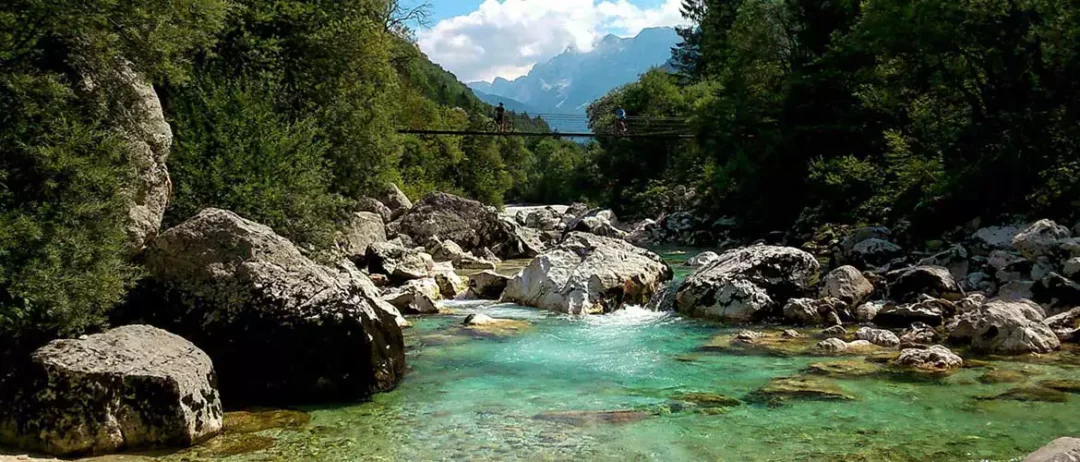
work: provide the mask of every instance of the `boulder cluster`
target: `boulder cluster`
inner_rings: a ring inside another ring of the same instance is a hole
[[[908,254],[890,240],[893,233],[882,227],[855,229],[839,242],[828,260],[837,266],[821,275],[819,261],[804,250],[762,244],[734,249],[718,255],[710,251],[690,259],[687,264],[698,269],[677,290],[675,307],[685,314],[738,323],[775,321],[786,324],[823,327],[819,351],[834,353],[870,346],[901,351],[894,364],[932,373],[958,370],[963,360],[944,345],[962,346],[975,353],[1003,355],[1040,354],[1058,350],[1063,342],[1077,342],[1080,329],[1080,277],[1076,270],[1080,253],[1080,241],[1065,227],[1046,219],[1030,224],[979,229],[966,240],[933,253]],[[853,342],[848,334],[848,328],[856,328]]]

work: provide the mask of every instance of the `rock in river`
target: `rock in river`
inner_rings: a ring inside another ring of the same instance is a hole
[[[1029,301],[1010,302],[1004,301],[993,301],[986,304],[976,312],[970,314],[973,331],[971,341],[972,347],[978,350],[992,353],[1005,354],[1047,353],[1060,348],[1060,342],[1054,331],[1043,322],[1042,308]]]
[[[186,337],[209,354],[218,370],[222,394],[231,405],[318,402],[352,399],[394,387],[405,370],[403,337],[394,315],[388,311],[372,283],[358,272],[337,271],[309,260],[289,241],[275,234],[271,229],[224,210],[207,209],[182,224],[163,233],[149,248],[145,265],[150,273],[123,316],[143,320]]]
[[[686,279],[677,291],[676,304],[678,311],[692,315],[728,321],[743,322],[757,319],[782,306],[788,300],[807,290],[817,276],[819,268],[819,262],[810,254],[794,248],[758,245],[725,252],[717,260]]]
[[[490,300],[499,300],[510,282],[510,278],[491,270],[487,270],[470,277],[468,283],[470,295],[474,298]]]
[[[939,345],[934,345],[924,349],[911,348],[902,350],[896,361],[897,365],[910,369],[916,372],[942,375],[951,373],[959,369],[963,364],[963,360],[946,347]]]
[[[1022,462],[1080,462],[1080,438],[1063,437],[1055,440],[1024,458]]]
[[[0,442],[26,449],[57,455],[95,454],[158,447],[186,447],[217,435],[222,430],[222,408],[215,382],[215,373],[210,358],[190,342],[178,336],[150,326],[130,325],[80,339],[55,340],[34,352],[28,365],[18,371],[0,399]]]
[[[612,312],[629,304],[645,305],[673,275],[673,271],[658,255],[618,239],[608,238],[585,233],[571,233],[557,246],[537,257],[510,281],[503,295],[503,300],[565,313],[580,314]]]
[[[481,255],[483,248],[489,248],[502,258],[531,258],[539,253],[538,243],[519,231],[519,227],[511,221],[501,219],[496,209],[484,205],[479,202],[444,193],[432,193],[427,196],[396,221],[387,226],[391,231],[411,236],[414,241],[420,243],[429,243],[435,238],[453,241],[466,251]]]

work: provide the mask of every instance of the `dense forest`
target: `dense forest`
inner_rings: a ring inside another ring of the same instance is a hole
[[[633,214],[676,185],[698,186],[705,211],[740,220],[748,232],[766,232],[829,222],[903,224],[915,235],[932,236],[975,219],[990,221],[1045,216],[1074,219],[1080,203],[1080,137],[1080,7],[1075,2],[1042,0],[684,0],[683,14],[694,24],[679,31],[684,41],[673,53],[677,74],[655,71],[592,105],[593,124],[610,124],[609,108],[620,104],[632,113],[688,117],[697,135],[695,142],[679,147],[615,141],[604,145],[597,169],[612,187],[606,190],[613,207]]]
[[[153,83],[175,136],[168,163],[173,191],[164,226],[175,225],[208,205],[232,210],[306,246],[321,247],[358,200],[394,182],[414,199],[438,189],[490,203],[586,201],[613,209],[623,217],[654,217],[668,210],[663,198],[680,186],[697,190],[701,214],[735,217],[748,234],[833,222],[903,224],[929,237],[975,219],[1000,220],[1017,215],[1067,217],[1080,207],[1080,6],[1055,0],[685,0],[684,13],[692,25],[679,31],[685,41],[673,51],[674,72],[659,68],[596,102],[588,110],[593,129],[610,131],[613,108],[622,106],[635,116],[686,118],[696,137],[691,140],[608,138],[587,145],[552,138],[404,136],[399,128],[482,129],[492,112],[452,75],[429,61],[412,43],[409,20],[417,15],[391,0],[89,0],[71,1],[9,0],[0,13],[0,336],[76,334],[99,326],[141,275],[139,266],[124,251],[123,191],[134,171],[117,129],[124,124],[132,74]],[[517,127],[546,131],[545,121],[515,113]]]

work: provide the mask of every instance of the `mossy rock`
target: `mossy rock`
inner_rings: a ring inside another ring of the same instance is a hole
[[[475,337],[490,338],[502,338],[517,335],[530,328],[532,326],[527,322],[518,320],[500,319],[488,324],[464,326],[461,327],[461,332]]]
[[[1028,379],[1026,375],[1018,371],[1007,369],[992,369],[981,376],[978,380],[982,383],[986,384],[1017,383],[1024,382]]]
[[[980,397],[979,400],[1006,400],[1028,402],[1040,402],[1063,403],[1068,401],[1068,395],[1061,391],[1043,387],[1019,387],[1010,390],[998,395],[987,397]]]
[[[984,360],[974,359],[965,359],[963,364],[961,367],[965,369],[984,368],[993,368],[993,363]]]
[[[1080,380],[1064,379],[1047,379],[1039,382],[1039,386],[1067,393],[1080,393]]]
[[[689,393],[681,393],[671,397],[672,400],[690,402],[702,407],[730,407],[739,406],[743,404],[740,400],[715,393],[699,392],[693,392]]]
[[[301,411],[289,410],[265,410],[261,411],[242,411],[225,413],[223,420],[223,426],[225,433],[254,433],[269,429],[276,428],[299,429],[310,423],[310,415]]]
[[[878,350],[880,351],[875,351],[866,356],[866,361],[878,364],[886,364],[894,362],[899,356],[899,351],[893,350]]]
[[[871,376],[879,373],[883,370],[880,365],[864,360],[845,360],[841,361],[821,362],[810,364],[807,369],[807,373],[817,375],[842,378]]]
[[[831,380],[826,378],[814,376],[796,376],[790,377],[775,378],[763,387],[748,396],[748,400],[754,402],[762,402],[770,404],[779,404],[789,400],[817,400],[821,401],[854,400],[854,396],[848,393]]]
[[[810,355],[817,354],[815,347],[820,340],[807,335],[796,338],[783,338],[781,332],[768,332],[765,336],[751,341],[736,340],[737,334],[722,334],[714,337],[707,343],[698,349],[702,351],[719,352],[734,354],[749,355],[775,356],[784,357]]]

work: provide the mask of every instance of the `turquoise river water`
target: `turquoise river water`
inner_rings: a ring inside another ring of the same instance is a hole
[[[635,308],[604,316],[570,317],[513,305],[473,302],[448,302],[448,314],[414,319],[415,327],[406,332],[410,372],[397,390],[377,395],[369,402],[331,408],[306,409],[310,423],[258,431],[256,443],[214,454],[212,444],[165,458],[252,461],[289,460],[365,461],[827,461],[1013,461],[1059,436],[1080,434],[1080,396],[1070,395],[1062,402],[977,399],[1051,378],[1080,379],[1080,371],[1069,361],[992,361],[941,380],[917,381],[882,377],[829,379],[855,399],[848,401],[791,400],[779,405],[756,404],[746,398],[774,378],[803,374],[808,365],[831,358],[736,354],[702,350],[711,338],[734,329]],[[460,327],[463,317],[473,312],[528,322],[529,328],[507,335],[472,334]],[[744,404],[727,407],[693,406],[677,398],[687,393],[712,393],[743,400]],[[993,368],[1019,373],[1021,383],[985,384],[980,378]]]

